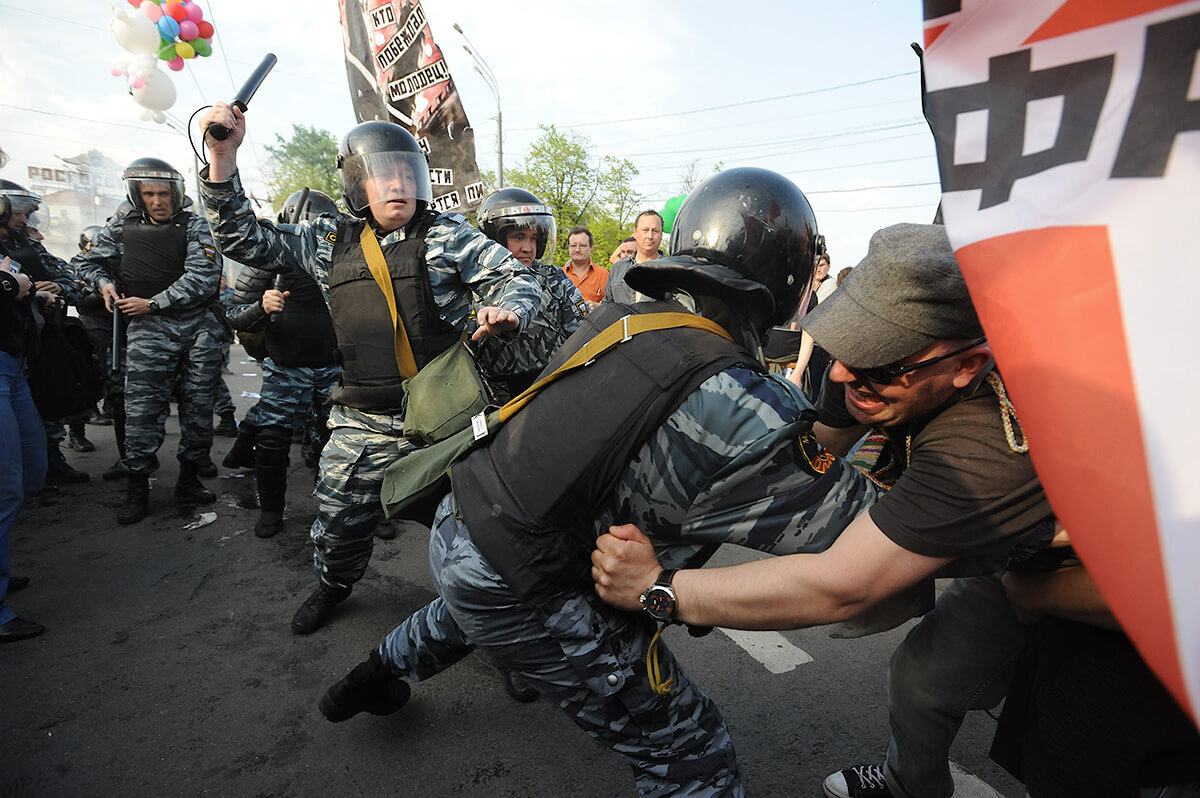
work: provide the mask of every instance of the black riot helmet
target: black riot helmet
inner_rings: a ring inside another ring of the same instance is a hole
[[[627,283],[637,291],[660,298],[673,288],[692,293],[720,295],[757,310],[759,331],[773,324],[782,324],[792,317],[809,291],[815,263],[817,226],[813,211],[803,192],[786,177],[766,169],[747,167],[726,170],[706,179],[691,192],[678,211],[673,225],[669,257],[637,263],[627,274]]]
[[[540,260],[553,254],[556,243],[557,232],[556,219],[549,207],[533,193],[517,188],[503,188],[486,197],[479,207],[478,216],[481,232],[506,248],[508,234],[514,230],[524,227],[533,229],[537,237],[535,258]]]
[[[184,180],[182,174],[164,160],[151,157],[144,157],[135,160],[124,171],[123,176],[126,186],[128,200],[135,209],[145,212],[146,208],[141,195],[141,189],[148,184],[165,183],[170,190],[172,201],[172,216],[184,208]]]
[[[293,224],[308,220],[312,220],[321,215],[341,215],[334,200],[325,193],[307,188],[302,188],[289,196],[285,201],[277,217],[278,224]]]
[[[432,203],[432,191],[427,160],[415,138],[404,128],[393,123],[381,121],[368,121],[355,126],[344,137],[339,147],[337,167],[341,171],[345,203],[350,212],[359,218],[366,218],[372,202],[381,203],[397,199],[412,199],[427,206]]]
[[[79,248],[81,252],[87,252],[94,245],[99,234],[102,228],[97,225],[86,226],[81,232],[79,239]]]
[[[27,223],[34,226],[41,220],[35,219],[35,213],[41,205],[41,197],[20,185],[8,180],[0,180],[0,226],[8,223],[12,216],[13,212],[28,214]]]

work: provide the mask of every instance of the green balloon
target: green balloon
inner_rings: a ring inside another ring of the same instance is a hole
[[[165,61],[171,61],[176,57],[175,42],[172,40],[161,45],[157,53],[158,58]]]
[[[672,232],[673,224],[677,214],[686,196],[687,195],[680,195],[671,198],[667,201],[661,213],[663,221],[663,232],[669,234]]]
[[[196,54],[196,55],[206,57],[212,55],[212,48],[210,44],[207,40],[198,37],[190,42],[194,49]]]

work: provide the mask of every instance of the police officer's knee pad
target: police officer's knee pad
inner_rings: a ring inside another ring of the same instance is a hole
[[[290,428],[280,425],[267,425],[259,428],[255,442],[256,466],[268,467],[273,466],[287,467],[292,436]]]

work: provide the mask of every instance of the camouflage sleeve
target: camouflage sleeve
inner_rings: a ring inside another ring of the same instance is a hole
[[[123,216],[117,215],[110,219],[102,228],[88,248],[74,258],[72,264],[76,272],[92,291],[99,293],[104,285],[117,283],[117,274],[123,252]]]
[[[157,302],[162,311],[173,306],[191,308],[201,306],[215,297],[218,291],[221,272],[221,258],[217,251],[207,222],[200,216],[192,212],[189,216],[187,231],[187,244],[183,274],[172,283],[153,297],[146,297]]]
[[[333,216],[323,216],[311,222],[304,222],[281,229],[271,223],[257,219],[240,183],[240,175],[236,171],[227,181],[215,182],[207,180],[207,169],[201,172],[200,193],[206,216],[217,246],[222,254],[243,264],[274,272],[300,270],[309,273],[324,290],[327,282],[331,246],[322,246],[336,235],[337,222]]]
[[[654,542],[665,567],[695,566],[720,544],[732,543],[776,554],[819,551],[827,548],[855,517],[876,501],[877,489],[852,466],[822,449],[810,434],[815,415],[805,399],[784,381],[735,367],[705,381],[660,428],[627,469],[618,488],[619,505],[605,520],[636,522]]]
[[[49,252],[39,241],[31,240],[42,268],[51,282],[58,286],[64,299],[75,303],[80,297],[80,293],[75,283],[73,271],[66,262]]]
[[[479,362],[489,376],[498,377],[541,371],[570,335],[581,325],[587,306],[575,285],[560,269],[535,261],[531,267],[542,293],[542,302],[537,312],[524,331],[514,336],[491,336],[478,344]]]
[[[473,293],[482,305],[499,307],[516,313],[520,320],[520,330],[524,330],[538,310],[542,297],[538,283],[531,271],[514,258],[505,248],[488,238],[457,215],[441,214],[427,235],[425,257],[435,301],[442,319],[457,327],[464,327],[472,313]]]

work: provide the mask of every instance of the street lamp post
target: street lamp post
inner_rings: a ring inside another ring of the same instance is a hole
[[[493,93],[496,100],[497,110],[496,118],[497,124],[497,172],[499,187],[504,188],[503,150],[503,134],[502,115],[498,80],[490,68],[480,55],[476,53],[472,47],[469,39],[459,24],[454,23],[453,27],[463,38],[467,43],[462,47],[471,57],[475,63],[475,71],[483,78],[485,83]]]

